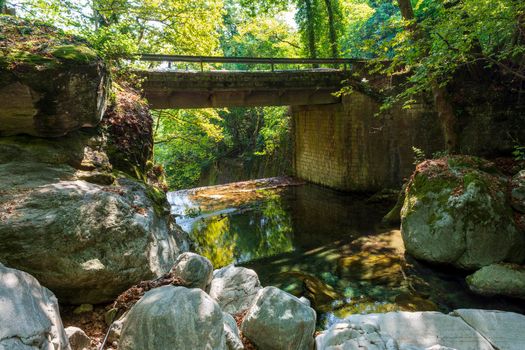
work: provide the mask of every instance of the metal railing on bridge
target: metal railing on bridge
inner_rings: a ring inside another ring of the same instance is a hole
[[[314,59],[310,58],[267,58],[245,57],[227,57],[205,56],[172,55],[154,54],[136,54],[127,58],[134,60],[154,62],[164,62],[168,63],[168,68],[171,68],[172,63],[191,63],[200,65],[200,70],[204,71],[204,64],[228,64],[261,65],[269,65],[273,73],[276,65],[312,65],[312,68],[316,68],[322,65],[333,65],[334,68],[346,70],[357,64],[362,65],[366,63],[366,60],[359,59],[337,58],[318,58]]]

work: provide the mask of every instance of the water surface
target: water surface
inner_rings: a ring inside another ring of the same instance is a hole
[[[496,298],[483,298],[470,293],[464,282],[465,273],[455,271],[438,270],[405,257],[403,243],[398,228],[381,226],[381,219],[394,203],[383,196],[358,195],[339,192],[311,184],[303,184],[288,178],[268,179],[200,188],[169,193],[168,197],[178,224],[189,233],[196,244],[196,252],[208,257],[217,268],[233,263],[255,269],[263,285],[274,285],[295,295],[308,297],[318,314],[318,328],[325,328],[335,321],[350,314],[395,311],[427,311],[436,310],[447,312],[456,308],[471,307],[510,310],[525,313],[525,307],[516,301]]]

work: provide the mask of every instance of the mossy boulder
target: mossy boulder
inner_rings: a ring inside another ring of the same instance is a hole
[[[405,201],[401,213],[401,230],[407,252],[419,259],[434,263],[447,264],[464,269],[475,269],[491,264],[505,261],[520,263],[525,259],[525,237],[517,228],[508,196],[508,179],[499,173],[491,163],[480,158],[465,156],[454,156],[435,160],[428,160],[418,165],[407,188]]]
[[[482,268],[471,275],[467,277],[467,282],[471,290],[476,293],[487,296],[492,296],[497,295],[513,297],[525,299],[525,266],[522,266],[510,264],[494,264]]]
[[[84,127],[94,127],[100,122],[105,111],[109,85],[109,75],[103,62],[91,48],[83,41],[44,24],[26,22],[7,16],[0,16],[0,101],[0,136],[23,134],[45,137],[63,136],[69,132]]]

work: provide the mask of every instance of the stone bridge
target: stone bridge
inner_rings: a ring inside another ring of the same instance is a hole
[[[396,187],[414,170],[412,146],[420,148],[428,154],[444,148],[443,135],[433,105],[422,102],[414,105],[411,110],[395,106],[387,115],[377,118],[381,102],[371,91],[397,84],[384,77],[367,75],[363,61],[336,59],[310,60],[306,59],[204,58],[200,57],[180,56],[145,55],[147,61],[171,62],[182,61],[190,64],[194,71],[177,70],[169,66],[162,70],[137,71],[136,74],[145,79],[143,85],[144,93],[152,108],[157,109],[287,105],[291,107],[294,146],[293,165],[295,175],[311,182],[342,190],[355,191],[372,191],[387,187]],[[203,66],[210,63],[242,63],[268,64],[272,68],[266,71],[206,71]],[[314,65],[329,64],[331,68],[314,68],[299,70],[275,70],[281,65],[310,64]],[[355,91],[351,94],[343,97],[337,97],[333,94],[340,90],[345,80],[349,80]],[[368,89],[359,82],[366,77]]]
[[[313,69],[309,70],[256,72],[252,71],[206,71],[202,72],[170,71],[137,71],[137,75],[145,79],[143,85],[144,93],[153,109],[239,107],[296,105],[316,105],[339,103],[341,99],[333,94],[341,89],[343,81],[351,77],[351,71],[328,69]]]
[[[330,59],[223,57],[179,56],[148,54],[142,54],[137,58],[142,61],[162,62],[161,68],[168,68],[161,70],[146,70],[134,72],[144,80],[143,89],[152,108],[160,109],[175,108],[213,108],[246,106],[311,105],[338,103],[341,99],[333,95],[342,88],[342,82],[350,78],[357,68],[364,66],[365,61],[349,59]],[[237,68],[251,66],[252,70],[222,70],[233,63]],[[192,71],[183,70],[189,66],[198,70]],[[253,70],[253,69],[268,66],[268,70]],[[310,65],[314,69],[296,69]],[[326,64],[331,68],[315,68]],[[172,69],[174,63],[178,69]]]

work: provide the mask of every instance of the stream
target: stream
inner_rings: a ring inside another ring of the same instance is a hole
[[[178,224],[188,233],[195,243],[196,252],[210,259],[216,269],[232,263],[254,269],[264,286],[273,285],[299,297],[304,296],[310,300],[318,315],[318,329],[325,329],[336,321],[351,314],[396,311],[435,311],[449,312],[457,308],[478,308],[525,312],[525,306],[518,301],[500,298],[485,298],[470,293],[464,281],[465,272],[437,269],[405,256],[399,227],[389,227],[381,224],[382,217],[393,205],[392,196],[373,196],[340,192],[289,178],[271,178],[167,193],[172,210]]]

